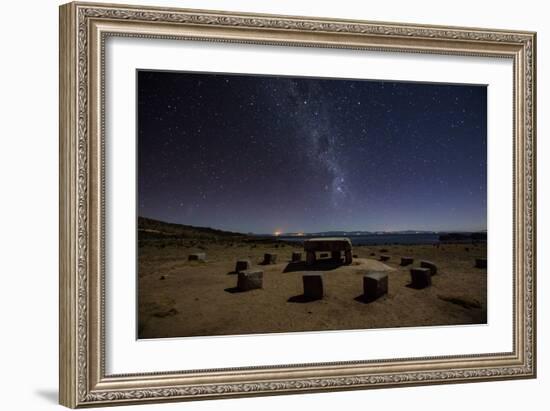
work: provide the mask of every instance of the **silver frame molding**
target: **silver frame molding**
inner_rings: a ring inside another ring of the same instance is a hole
[[[525,378],[536,377],[536,231],[535,129],[536,33],[530,32],[324,19],[314,18],[85,3],[70,3],[60,7],[60,403],[68,407],[100,406],[120,404],[343,390]],[[477,355],[398,359],[189,371],[132,375],[106,375],[104,363],[104,196],[104,44],[109,36],[247,43],[253,44],[361,49],[409,53],[467,55],[504,58],[513,60],[514,120],[514,326],[512,352]]]

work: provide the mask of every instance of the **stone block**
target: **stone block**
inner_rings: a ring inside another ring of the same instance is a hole
[[[431,286],[431,272],[429,268],[413,268],[410,270],[411,280],[411,287],[419,289],[425,288]]]
[[[366,301],[372,301],[388,293],[388,276],[386,273],[378,272],[372,272],[363,276],[363,296]]]
[[[263,265],[276,264],[277,258],[277,254],[271,253],[265,253],[264,255],[264,259],[262,263]]]
[[[303,292],[305,298],[315,300],[322,299],[324,295],[323,278],[323,274],[308,274],[303,276],[303,282],[304,294]]]
[[[237,260],[235,267],[235,272],[239,272],[248,270],[251,268],[251,264],[250,260],[247,259]]]
[[[437,267],[434,263],[429,261],[424,260],[420,262],[420,267],[423,268],[427,268],[430,270],[430,274],[433,275],[437,274]]]
[[[406,266],[414,263],[414,258],[410,257],[401,257],[401,266]]]
[[[188,261],[205,261],[206,259],[206,254],[204,253],[193,253],[188,256]]]
[[[246,291],[255,289],[259,289],[263,288],[263,271],[259,270],[245,270],[247,271],[242,271],[238,273],[237,288],[242,291]]]

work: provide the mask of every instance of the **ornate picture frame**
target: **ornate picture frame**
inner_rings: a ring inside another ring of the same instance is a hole
[[[136,403],[314,392],[527,378],[536,377],[536,139],[536,33],[530,32],[339,20],[253,14],[84,3],[75,2],[60,6],[60,403],[70,408]],[[513,61],[514,217],[513,351],[470,355],[303,364],[164,372],[123,375],[107,375],[105,369],[105,206],[105,140],[104,118],[105,96],[105,40],[110,37],[127,37],[245,43],[249,44],[333,48],[463,56],[496,57]]]

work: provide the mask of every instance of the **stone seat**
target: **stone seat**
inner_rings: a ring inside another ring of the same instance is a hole
[[[193,253],[188,256],[188,261],[205,261],[206,257],[206,254],[204,253]]]
[[[414,262],[414,258],[410,257],[401,257],[401,266],[404,266],[412,264]]]
[[[420,262],[420,267],[424,268],[428,268],[430,270],[430,274],[433,275],[437,274],[438,270],[436,264],[430,261],[428,261],[424,260]]]
[[[263,288],[263,270],[245,270],[247,271],[242,271],[238,273],[237,288],[242,291],[247,291],[255,289],[259,289]]]
[[[317,274],[309,274],[303,275],[303,286],[304,290],[303,294],[306,299],[316,300],[323,299],[324,295],[323,276],[321,272]]]
[[[276,264],[277,260],[277,254],[271,253],[265,253],[264,256],[263,262],[260,264],[265,265]]]
[[[413,288],[420,289],[428,287],[432,285],[431,276],[431,272],[429,268],[424,268],[411,268],[410,272],[411,278],[411,285]]]
[[[243,271],[249,270],[251,267],[251,263],[249,259],[240,259],[242,260],[237,260],[235,267],[235,272],[237,273]]]
[[[388,274],[381,272],[370,272],[363,276],[363,298],[367,301],[372,301],[388,293]]]

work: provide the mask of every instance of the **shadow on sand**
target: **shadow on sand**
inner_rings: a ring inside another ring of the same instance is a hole
[[[289,272],[304,271],[322,271],[331,270],[335,269],[344,265],[343,260],[341,259],[318,259],[314,264],[308,265],[305,261],[289,262],[283,271],[285,273]]]
[[[225,288],[224,291],[230,293],[241,293],[246,291],[239,289],[241,288],[235,287],[228,287],[230,288]]]
[[[411,282],[412,283],[406,284],[406,287],[413,289],[420,290],[425,288],[429,288],[430,287],[429,285],[425,286],[423,286],[417,285]]]
[[[368,304],[373,302],[377,300],[383,298],[381,297],[370,297],[368,298],[363,294],[360,295],[354,298],[355,301],[365,304]]]
[[[320,299],[318,298],[314,298],[306,296],[302,294],[301,295],[297,295],[289,298],[287,301],[287,302],[294,303],[306,303],[316,301]]]

